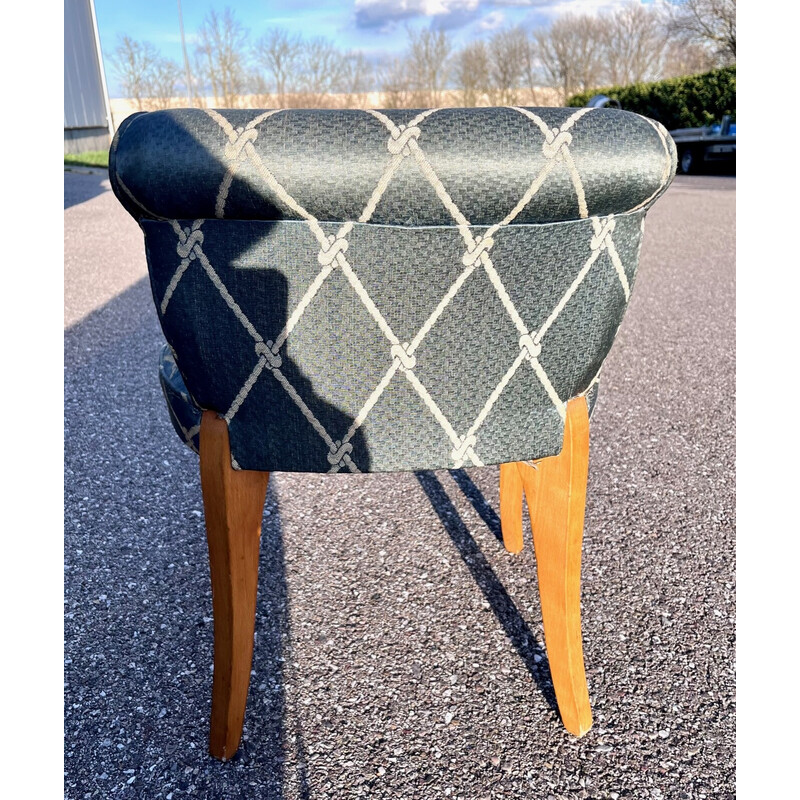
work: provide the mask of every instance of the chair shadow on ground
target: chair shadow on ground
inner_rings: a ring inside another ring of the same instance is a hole
[[[285,664],[291,663],[290,609],[281,518],[273,490],[268,493],[269,514],[263,524],[253,672],[242,746],[230,764],[219,763],[206,756],[211,690],[211,633],[204,623],[211,611],[207,554],[203,521],[194,515],[199,499],[198,463],[172,433],[155,374],[162,341],[147,280],[141,281],[65,331],[65,465],[68,473],[64,517],[78,516],[79,496],[90,489],[101,505],[112,510],[112,519],[65,530],[65,551],[77,553],[64,587],[81,612],[82,631],[64,630],[69,656],[67,703],[78,687],[90,684],[93,665],[78,642],[90,637],[95,648],[108,652],[107,665],[118,670],[127,660],[143,665],[145,680],[129,670],[106,692],[104,701],[89,700],[80,714],[65,720],[65,737],[83,757],[68,764],[67,779],[89,783],[102,771],[121,787],[128,782],[111,750],[100,746],[111,716],[132,728],[141,708],[168,707],[169,718],[148,714],[143,735],[127,754],[142,762],[160,753],[180,754],[184,764],[173,763],[171,777],[156,773],[141,780],[139,791],[154,796],[168,784],[185,791],[184,766],[203,774],[192,779],[201,797],[253,796],[249,787],[258,774],[260,800],[282,800],[289,792],[306,800],[311,797],[306,752],[298,715],[287,708]],[[544,652],[434,474],[425,470],[415,475],[469,571],[550,707],[557,708]],[[225,269],[216,264],[217,274],[247,296],[250,283],[269,284],[273,303],[261,334],[274,337],[286,322],[286,279],[276,271]],[[281,367],[326,428],[346,432],[352,419],[314,393],[312,385],[291,360],[291,341]],[[161,579],[150,585],[145,600],[124,590],[142,580],[141,565],[131,558],[130,550],[146,554],[162,577],[179,562],[188,565],[184,585]],[[500,519],[465,472],[457,470],[450,473],[494,535],[500,540]],[[92,612],[91,582],[80,568],[91,557],[104,564],[103,590],[111,600],[111,619]],[[65,207],[84,202],[106,190],[102,173],[89,174],[65,200]],[[353,438],[353,459],[368,472],[368,450],[358,434]],[[172,628],[157,623],[186,604],[185,623]],[[137,638],[123,636],[134,620],[147,634]],[[242,253],[232,244],[225,251],[226,262],[233,265]],[[166,528],[148,524],[147,518],[163,513]],[[92,461],[98,454],[106,457],[102,471],[93,472]],[[197,260],[182,280],[188,285],[200,267]],[[275,392],[270,374],[264,374],[262,388]],[[160,471],[160,464],[178,463],[177,470]],[[187,662],[203,668],[177,673]],[[179,259],[165,277],[171,278]]]
[[[447,533],[499,622],[551,709],[557,711],[557,705],[545,651],[537,640],[476,542],[435,473],[431,471],[417,471],[415,475]],[[502,541],[499,517],[487,502],[478,488],[463,470],[451,470],[450,474],[494,535]]]
[[[242,748],[228,765],[206,756],[211,693],[212,613],[204,523],[193,511],[201,507],[198,459],[173,433],[158,384],[157,365],[163,336],[158,327],[148,280],[143,279],[65,331],[65,505],[66,597],[81,609],[79,621],[65,626],[66,679],[65,702],[70,703],[96,680],[88,651],[103,653],[108,668],[125,676],[64,720],[66,741],[81,757],[67,763],[66,779],[90,785],[101,772],[108,775],[104,790],[126,781],[110,748],[102,745],[112,718],[133,729],[139,716],[132,704],[156,710],[144,718],[142,737],[126,749],[129,756],[145,763],[165,754],[175,767],[166,784],[177,790],[186,782],[183,769],[199,767],[204,775],[192,779],[203,796],[228,798],[228,790],[240,780],[242,791],[257,773],[259,800],[281,800],[288,794],[309,799],[310,787],[303,733],[287,705],[285,665],[291,663],[290,603],[287,588],[282,523],[273,489],[268,492],[260,553],[255,652]],[[125,589],[142,581],[144,558],[159,578],[140,596]],[[81,518],[81,495],[90,494],[106,512]],[[111,604],[111,619],[94,611],[93,591],[103,591]],[[140,790],[156,795],[164,785],[165,775],[151,774],[158,786],[143,784]],[[103,564],[102,586],[93,585],[95,563]],[[129,662],[143,664],[145,679],[124,667]],[[185,578],[178,580],[173,567],[186,561]],[[160,624],[178,614],[184,622],[174,627]],[[135,638],[129,636],[133,623],[143,634]],[[152,525],[152,519],[163,515],[163,526]],[[197,664],[199,669],[185,673],[186,664]],[[345,431],[350,421],[342,414],[341,424]],[[334,409],[319,412],[330,419]],[[82,519],[79,528],[68,520]],[[168,716],[156,716],[162,706]]]
[[[130,671],[107,691],[107,699],[88,701],[78,717],[65,721],[67,741],[84,756],[68,765],[68,778],[86,780],[103,771],[124,784],[112,752],[101,747],[110,719],[117,716],[130,726],[137,715],[129,704],[167,708],[168,718],[147,717],[147,732],[128,754],[146,761],[166,752],[176,762],[175,788],[179,787],[185,767],[198,767],[205,773],[196,789],[227,799],[231,786],[259,775],[259,799],[281,800],[289,794],[309,799],[311,792],[303,733],[287,700],[285,665],[292,663],[290,617],[281,515],[273,489],[269,490],[260,555],[255,652],[244,738],[239,754],[227,765],[206,756],[211,690],[211,627],[202,621],[212,615],[204,525],[192,510],[201,507],[197,459],[172,432],[156,376],[157,357],[163,338],[158,326],[147,280],[142,280],[65,332],[65,458],[73,483],[66,486],[65,514],[74,517],[97,455],[110,457],[102,475],[91,477],[91,493],[113,513],[113,522],[99,520],[64,534],[67,560],[74,564],[65,577],[67,592],[85,610],[78,630],[65,629],[69,654],[67,702],[79,686],[90,685],[93,665],[78,643],[89,637],[95,651],[106,652],[106,665],[114,671],[129,660],[145,664],[148,678],[144,683]],[[458,552],[512,644],[552,709],[556,706],[544,652],[433,471],[415,474]],[[131,557],[131,551],[146,554],[156,572],[169,574],[168,565],[187,561],[186,584],[160,578],[147,592],[148,606],[124,589],[130,580],[141,581],[141,564]],[[499,516],[464,470],[451,470],[450,475],[495,537],[501,541]],[[92,592],[107,592],[115,616],[110,620],[92,612]],[[105,583],[92,589],[84,563],[95,558],[104,565]],[[185,606],[184,623],[162,630],[160,623]],[[175,674],[187,663],[197,663],[197,673],[176,682]],[[167,537],[163,528],[136,520],[164,514]],[[146,634],[134,639],[123,635],[133,620]],[[175,467],[164,471],[164,460]]]
[[[196,515],[200,497],[198,462],[171,431],[157,379],[158,355],[164,341],[152,302],[164,297],[163,279],[170,280],[182,260],[176,253],[177,236],[167,222],[162,226],[165,248],[150,256],[160,273],[140,281],[65,331],[65,519],[80,517],[80,496],[89,490],[103,508],[112,509],[111,518],[65,528],[65,549],[75,561],[64,590],[83,612],[80,626],[65,629],[65,649],[70,655],[64,701],[91,681],[92,666],[77,642],[89,636],[95,649],[108,654],[108,664],[122,671],[122,658],[143,665],[146,680],[128,673],[99,701],[65,721],[65,738],[82,756],[67,765],[66,778],[89,784],[99,772],[123,789],[128,780],[103,742],[109,714],[130,729],[142,708],[163,706],[168,717],[146,717],[146,732],[128,752],[142,762],[158,753],[181,754],[184,764],[173,763],[173,776],[152,774],[146,779],[160,782],[158,789],[142,780],[139,791],[154,795],[167,783],[182,791],[188,788],[183,766],[204,770],[193,787],[203,796],[226,798],[233,787],[251,797],[251,783],[258,774],[258,800],[281,800],[288,793],[306,800],[310,795],[306,751],[297,714],[288,714],[284,665],[291,662],[290,617],[282,527],[273,490],[267,493],[271,513],[263,518],[253,671],[242,745],[230,764],[219,763],[206,756],[211,694],[211,634],[205,622],[212,614],[204,524]],[[287,321],[287,278],[274,269],[238,269],[234,266],[250,243],[225,240],[224,262],[213,265],[234,295],[263,298],[258,321],[261,334],[275,338]],[[354,419],[321,398],[291,356],[291,341],[282,353],[282,372],[333,437],[347,431]],[[131,562],[131,552],[145,552],[158,572],[171,576],[176,563],[186,564],[188,579],[185,585],[166,579],[150,587],[145,600],[133,599],[123,590],[141,580],[141,565]],[[65,208],[83,203],[108,190],[106,173],[90,173],[65,184]],[[103,589],[114,610],[111,622],[92,612],[90,581],[80,567],[92,557],[104,565]],[[195,281],[219,301],[197,258],[184,274],[169,303],[174,308]],[[267,369],[255,386],[284,408],[284,415],[300,413]],[[352,437],[353,459],[367,472],[370,463],[360,430]],[[173,629],[148,615],[155,606],[161,615],[195,618]],[[324,454],[328,448],[306,421],[299,433]],[[218,320],[224,332],[231,326],[241,335],[240,322],[223,315]],[[122,635],[134,622],[148,631],[142,638]],[[162,514],[166,528],[146,524],[148,519]],[[202,669],[179,671],[186,663],[202,665]],[[273,224],[263,224],[263,237],[271,235]],[[172,330],[175,340],[182,335],[180,324]],[[206,402],[207,407],[223,413],[227,410]]]
[[[463,469],[450,469],[449,473],[455,482],[496,539],[502,543],[501,518],[486,500],[480,490]]]
[[[110,190],[107,171],[99,169],[85,172],[65,170],[64,210],[92,199]]]

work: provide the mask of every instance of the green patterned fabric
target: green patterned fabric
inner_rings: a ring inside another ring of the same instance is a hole
[[[169,348],[162,359],[161,380],[176,430],[195,448],[201,408],[217,411],[228,423],[235,468],[327,472],[431,469],[543,458],[560,452],[566,401],[596,391],[599,372],[624,314],[635,278],[645,213],[675,175],[675,148],[659,124],[618,110],[496,108],[411,111],[173,111],[134,115],[122,125],[112,146],[110,173],[113,189],[144,230],[153,295]]]

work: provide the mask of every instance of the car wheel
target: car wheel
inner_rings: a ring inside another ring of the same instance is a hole
[[[690,148],[683,151],[680,160],[680,165],[682,173],[686,174],[690,174],[694,167],[694,156]]]

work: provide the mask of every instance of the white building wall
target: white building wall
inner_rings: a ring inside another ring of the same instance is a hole
[[[65,152],[78,152],[107,148],[110,142],[108,101],[96,30],[92,0],[64,0],[64,110]]]

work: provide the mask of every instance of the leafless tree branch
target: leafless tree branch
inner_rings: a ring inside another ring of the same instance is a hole
[[[212,9],[205,18],[198,32],[198,43],[196,53],[198,66],[204,79],[210,83],[216,104],[226,107],[235,107],[240,104],[241,96],[246,85],[247,73],[245,59],[248,50],[247,46],[248,32],[235,17],[234,12],[227,6],[221,15]]]
[[[287,106],[287,94],[297,92],[296,85],[300,68],[300,57],[302,49],[302,43],[300,37],[296,35],[292,36],[284,30],[274,27],[257,41],[254,48],[254,54],[256,62],[269,76],[269,82],[261,88],[273,88],[278,106],[283,107]]]

